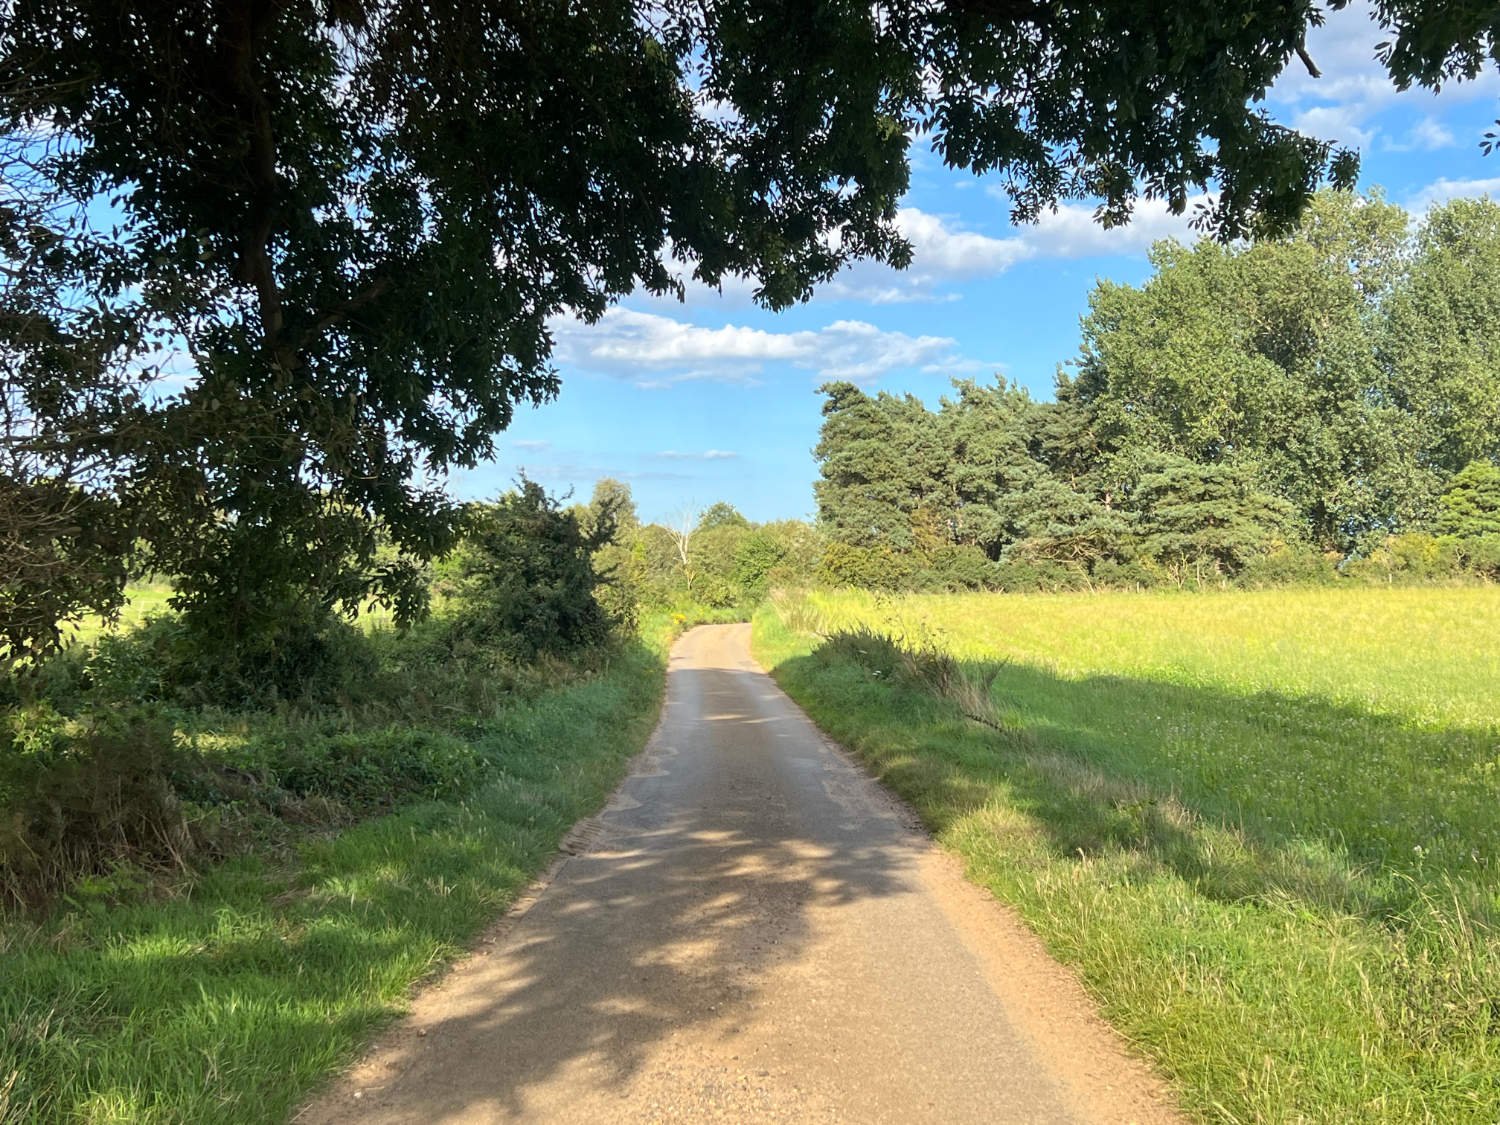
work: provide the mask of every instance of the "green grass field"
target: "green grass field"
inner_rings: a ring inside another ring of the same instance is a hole
[[[881,597],[846,593],[781,599],[756,617],[756,655],[814,718],[916,806],[943,843],[965,858],[972,878],[1015,906],[1060,958],[1076,967],[1109,1018],[1174,1080],[1189,1111],[1216,1121],[1494,1121],[1500,1118],[1500,660],[1500,589],[1361,589],[1262,592]],[[921,657],[901,657],[863,629],[887,635]],[[956,675],[929,674],[945,654],[957,659]]]
[[[128,584],[125,603],[122,607],[117,622],[107,623],[97,616],[85,616],[62,626],[65,645],[69,646],[90,643],[106,633],[127,631],[142,623],[146,618],[166,611],[173,591],[169,583],[139,581]]]

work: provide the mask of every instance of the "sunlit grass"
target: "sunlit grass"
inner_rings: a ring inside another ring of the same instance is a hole
[[[972,876],[1018,907],[1059,956],[1077,966],[1110,1017],[1174,1076],[1190,1109],[1214,1120],[1495,1120],[1500,1094],[1500,803],[1500,589],[1476,589],[894,598],[843,593],[788,600],[757,618],[757,653],[824,727],[865,757],[969,863]],[[960,659],[963,684],[985,686],[998,731],[964,718],[953,689],[941,698],[910,677],[876,675],[855,643],[820,648],[817,636],[866,627]]]
[[[66,645],[86,644],[109,632],[125,632],[138,625],[148,617],[166,611],[173,590],[170,584],[163,582],[133,582],[126,588],[126,600],[116,621],[108,622],[96,616],[87,616],[63,626],[64,640]]]

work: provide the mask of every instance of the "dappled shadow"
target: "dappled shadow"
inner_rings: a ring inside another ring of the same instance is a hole
[[[963,662],[959,667],[967,685],[989,684],[991,729],[962,716],[960,704],[929,683],[854,665],[851,647],[832,644],[779,665],[775,674],[815,711],[865,708],[867,722],[904,732],[897,750],[872,746],[868,755],[884,777],[916,804],[936,831],[1004,794],[1004,802],[1026,814],[1053,854],[1081,859],[1106,853],[1121,857],[1140,875],[1164,869],[1186,880],[1204,895],[1229,902],[1274,898],[1391,921],[1431,894],[1450,900],[1457,887],[1469,912],[1494,921],[1497,865],[1500,861],[1500,779],[1493,764],[1500,752],[1500,720],[1491,727],[1428,726],[1324,699],[1267,692],[1240,694],[1218,688],[1115,676],[1069,678],[1022,663]]]
[[[813,914],[909,890],[917,843],[895,812],[877,816],[845,791],[859,775],[777,747],[777,739],[807,737],[771,681],[749,668],[676,668],[659,738],[605,811],[583,827],[574,850],[545,892],[498,942],[418,1003],[414,1016],[339,1087],[298,1119],[311,1121],[488,1119],[510,1117],[544,1120],[565,1112],[577,1120],[611,1112],[647,1065],[690,1091],[729,1079],[700,1054],[676,1058],[673,1042],[687,1034],[722,1046],[721,1065],[736,1058],[736,1041],[753,1019],[769,974],[799,962],[813,937]]]

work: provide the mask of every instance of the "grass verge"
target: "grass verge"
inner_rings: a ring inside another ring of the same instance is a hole
[[[1496,824],[1500,590],[1274,591],[1261,594],[988,596],[881,599],[849,594],[787,600],[756,615],[755,655],[812,717],[914,806],[943,844],[964,858],[971,878],[1017,909],[1058,958],[1076,967],[1110,1020],[1164,1068],[1189,1111],[1208,1121],[1495,1121],[1500,1099],[1500,824]]]
[[[465,732],[489,766],[482,784],[462,800],[425,802],[300,845],[290,857],[244,856],[210,867],[167,895],[159,889],[119,904],[79,901],[41,922],[0,922],[0,1121],[259,1122],[284,1118],[320,1080],[350,1060],[375,1028],[401,1010],[412,985],[458,954],[476,933],[503,910],[545,864],[572,823],[598,809],[654,726],[663,680],[661,651],[671,626],[662,622],[652,634],[653,644],[625,647],[592,677],[511,705]]]

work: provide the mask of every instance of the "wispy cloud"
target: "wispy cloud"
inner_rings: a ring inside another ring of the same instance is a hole
[[[1294,57],[1272,88],[1267,99],[1279,119],[1321,139],[1368,149],[1382,130],[1375,118],[1396,104],[1427,113],[1423,121],[1404,137],[1385,142],[1394,151],[1432,150],[1455,143],[1454,136],[1430,111],[1440,105],[1452,105],[1500,93],[1500,72],[1488,67],[1476,80],[1446,83],[1439,94],[1419,86],[1398,91],[1376,53],[1378,45],[1391,37],[1379,24],[1368,0],[1356,0],[1345,9],[1327,12],[1325,25],[1308,33],[1307,50],[1321,72],[1316,78]]]
[[[517,468],[529,478],[548,485],[591,483],[607,477],[627,481],[691,481],[699,479],[691,473],[665,470],[634,470],[613,465],[602,465],[580,461],[555,461],[522,465]]]
[[[1410,197],[1405,204],[1407,209],[1417,215],[1423,214],[1432,206],[1457,198],[1484,196],[1500,197],[1500,177],[1481,179],[1456,179],[1441,178],[1429,184]]]
[[[547,449],[552,444],[548,441],[542,440],[523,439],[510,442],[514,447],[521,450],[535,451]]]
[[[950,220],[915,208],[903,208],[896,215],[896,226],[913,247],[912,265],[902,272],[876,262],[861,262],[850,266],[822,290],[823,296],[860,300],[878,304],[950,299],[957,295],[942,292],[943,285],[1002,274],[1018,262],[1032,256],[1035,250],[1022,238],[997,238],[959,227]]]
[[[871,382],[895,370],[967,371],[974,361],[960,354],[956,341],[949,337],[905,334],[858,320],[839,320],[818,329],[781,332],[732,324],[708,328],[657,314],[615,307],[591,327],[566,317],[553,323],[558,362],[625,379],[644,387],[659,387],[690,380],[753,384],[768,364],[786,365],[815,373],[819,378]]]
[[[1401,138],[1386,140],[1384,147],[1391,152],[1435,151],[1456,146],[1459,142],[1452,130],[1430,115],[1424,117],[1408,130]]]
[[[740,456],[738,452],[714,449],[710,449],[702,451],[689,451],[667,450],[649,455],[657,459],[687,461],[716,461],[736,459]]]

